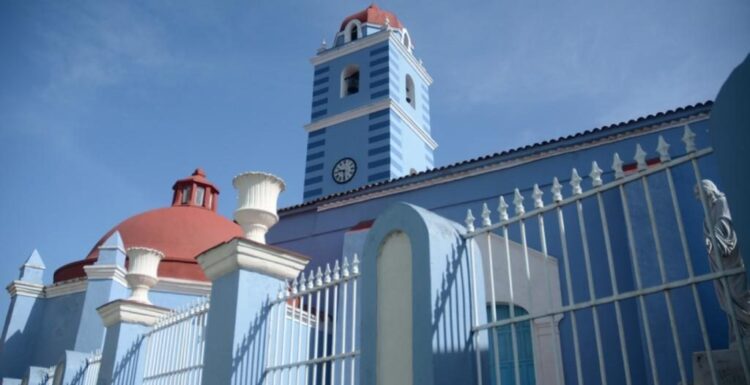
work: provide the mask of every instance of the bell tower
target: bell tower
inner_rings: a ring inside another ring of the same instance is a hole
[[[311,61],[314,67],[311,120],[305,127],[308,134],[304,192],[303,199],[307,201],[335,193],[425,170],[433,167],[433,152],[437,145],[430,133],[429,87],[433,80],[414,54],[414,45],[408,31],[393,13],[383,10],[373,4],[364,10],[344,19],[330,48],[324,42]]]

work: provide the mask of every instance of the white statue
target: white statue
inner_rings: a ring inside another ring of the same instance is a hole
[[[712,181],[705,179],[701,182],[705,197],[709,216],[704,221],[704,234],[711,270],[717,272],[735,269],[743,267],[743,261],[737,243],[737,236],[735,232],[725,195],[720,191]],[[715,280],[715,287],[721,308],[728,313],[733,309],[739,329],[739,336],[735,335],[731,324],[729,330],[730,343],[733,344],[750,336],[750,293],[747,286],[746,274],[742,273],[726,277],[726,287],[723,286],[720,280]]]

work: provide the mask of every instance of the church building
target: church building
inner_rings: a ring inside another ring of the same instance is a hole
[[[201,168],[175,181],[171,191],[164,191],[165,206],[133,215],[103,233],[87,254],[62,266],[47,266],[38,251],[20,261],[20,276],[7,286],[11,301],[0,341],[0,377],[2,385],[177,384],[362,384],[734,384],[750,380],[748,329],[732,288],[747,287],[743,265],[730,241],[734,233],[712,142],[714,102],[699,103],[436,168],[430,116],[431,77],[418,55],[405,21],[373,4],[336,24],[331,45],[323,44],[311,59],[313,75],[310,121],[298,133],[307,137],[303,195],[299,204],[277,209],[277,197],[285,188],[282,178],[262,172],[239,172],[233,180],[234,192],[220,192]],[[218,214],[217,204],[229,204],[237,197],[233,219]],[[52,281],[42,279],[46,268],[54,269]]]

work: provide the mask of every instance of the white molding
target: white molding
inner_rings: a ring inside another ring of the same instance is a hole
[[[553,149],[524,157],[476,168],[423,180],[353,197],[319,205],[315,208],[319,212],[382,197],[388,196],[463,179],[518,166],[554,156],[570,153],[607,144],[627,138],[637,137],[689,124],[708,119],[708,114],[702,113],[692,117],[680,119],[676,121],[644,127],[637,130],[610,136],[591,142]]]
[[[111,279],[116,281],[127,288],[128,286],[127,282],[125,278],[127,273],[123,267],[116,265],[89,265],[83,267],[88,279]]]
[[[311,132],[350,120],[364,116],[368,114],[382,110],[389,107],[389,99],[385,99],[373,103],[350,110],[312,122],[304,126],[304,127],[307,132]]]
[[[52,298],[86,291],[88,284],[88,280],[84,278],[78,278],[74,279],[61,282],[51,285],[45,287],[45,294],[46,298]]]
[[[196,257],[206,275],[212,281],[224,275],[241,269],[251,271],[281,279],[291,279],[297,277],[310,260],[299,255],[242,238],[237,238],[213,248]]]
[[[108,327],[120,323],[140,324],[150,326],[154,324],[162,317],[170,312],[170,310],[152,305],[125,300],[116,300],[99,307],[97,310],[105,326]]]
[[[16,296],[22,296],[36,298],[44,298],[44,285],[27,282],[26,281],[14,280],[9,284],[6,288],[12,298]]]
[[[431,137],[429,133],[422,129],[398,104],[389,97],[383,100],[373,103],[335,115],[307,124],[304,127],[307,132],[312,132],[338,124],[389,108],[396,112],[399,116],[414,133],[426,144],[434,150],[439,145]]]
[[[311,58],[310,61],[315,66],[332,60],[359,50],[388,40],[391,34],[382,32],[380,32],[364,37],[353,42],[347,43],[337,47],[333,47]]]
[[[211,288],[212,284],[210,282],[187,280],[172,278],[160,278],[156,285],[150,290],[169,293],[175,293],[191,295],[200,295],[202,296],[211,294]]]
[[[392,30],[384,30],[361,38],[353,42],[345,43],[343,45],[326,50],[311,58],[310,62],[315,66],[319,65],[354,52],[377,44],[389,40],[395,43],[398,43],[393,45],[399,48],[400,52],[415,69],[422,79],[426,82],[428,86],[432,84],[433,80],[425,68],[403,44],[400,37]]]
[[[437,142],[434,141],[431,136],[414,121],[397,103],[391,100],[390,107],[398,114],[401,119],[405,121],[411,130],[415,132],[419,138],[433,150],[435,150],[438,146]]]

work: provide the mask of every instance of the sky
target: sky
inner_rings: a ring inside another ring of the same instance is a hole
[[[35,247],[47,264],[46,279],[50,282],[55,268],[84,257],[103,233],[131,215],[171,204],[172,183],[201,166],[222,192],[218,211],[230,218],[235,202],[231,177],[249,170],[269,171],[286,180],[287,191],[280,196],[281,207],[301,202],[306,138],[303,125],[309,122],[313,69],[309,61],[324,38],[330,43],[343,18],[368,6],[365,1],[88,1],[5,1],[0,2],[0,284],[5,285],[18,277],[18,268]],[[712,99],[730,72],[750,51],[750,3],[744,0],[660,1],[609,0],[605,1],[382,1],[378,5],[397,14],[409,30],[419,57],[434,79],[430,94],[432,134],[439,145],[434,157],[438,166]],[[9,298],[0,294],[0,313],[6,314]]]

